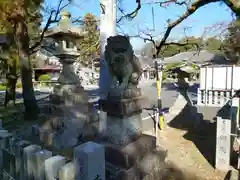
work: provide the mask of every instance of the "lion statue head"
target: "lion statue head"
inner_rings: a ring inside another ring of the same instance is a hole
[[[123,80],[124,79],[128,79],[127,83],[131,83],[132,76],[140,75],[141,69],[140,63],[134,54],[132,46],[128,37],[127,36],[117,35],[118,36],[113,36],[108,38],[107,40],[107,44],[105,48],[105,59],[108,65],[111,75],[116,77],[120,84]]]

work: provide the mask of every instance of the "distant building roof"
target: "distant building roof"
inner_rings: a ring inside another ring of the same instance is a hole
[[[164,63],[178,63],[182,62],[187,61],[193,62],[199,64],[204,64],[208,63],[213,64],[227,64],[231,63],[225,57],[225,56],[220,54],[214,53],[209,52],[209,51],[204,50],[202,51],[198,51],[200,52],[195,51],[183,52],[175,55],[171,57],[164,58]]]

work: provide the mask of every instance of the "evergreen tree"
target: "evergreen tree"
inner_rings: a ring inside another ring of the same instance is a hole
[[[100,47],[99,40],[100,32],[98,29],[98,19],[93,15],[89,13],[88,13],[84,16],[83,23],[83,30],[85,31],[85,35],[83,39],[79,41],[78,46],[79,49],[81,54],[82,63],[86,65],[92,65],[93,62],[96,57],[98,57],[100,53]]]
[[[235,63],[239,63],[240,61],[240,21],[239,19],[229,25],[228,30],[228,32],[226,36],[224,42],[223,40],[223,44],[222,48],[226,56],[229,60],[234,62]]]
[[[27,115],[36,115],[38,110],[36,99],[34,93],[33,85],[32,80],[32,70],[30,58],[30,43],[31,45],[30,36],[30,30],[34,31],[40,27],[41,20],[40,8],[41,10],[42,0],[16,0],[12,1],[6,0],[0,0],[0,8],[1,26],[3,26],[8,34],[12,34],[14,39],[14,44],[18,55],[22,86],[24,103],[25,107],[25,111]]]

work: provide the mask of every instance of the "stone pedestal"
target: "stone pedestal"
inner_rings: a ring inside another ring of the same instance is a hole
[[[45,160],[44,164],[45,170],[45,179],[48,180],[52,180],[57,178],[58,177],[60,168],[66,163],[66,159],[62,156],[57,155],[57,156],[52,157],[46,160]]]
[[[102,179],[106,179],[105,176],[105,161],[104,146],[101,145],[90,141],[88,142],[83,144],[76,147],[75,146],[74,153],[74,157],[76,165],[76,180],[87,180]]]
[[[34,157],[35,153],[41,150],[41,147],[37,145],[32,145],[25,147],[23,150],[24,166],[24,178],[27,180],[32,180],[34,177],[34,173],[36,169],[35,170],[34,163],[35,165],[34,160],[35,162]]]
[[[44,180],[45,178],[45,170],[44,163],[46,159],[47,161],[47,159],[52,157],[52,152],[44,149],[45,150],[43,150],[36,152],[34,156],[35,160],[35,165],[34,165],[36,169],[35,168],[34,175],[34,179],[37,180]]]
[[[105,146],[106,171],[106,179],[129,180],[134,180],[147,179],[151,178],[154,170],[159,167],[163,163],[166,156],[166,151],[157,149],[156,146],[156,138],[148,135],[142,134],[142,120],[141,115],[142,109],[141,105],[144,100],[145,99],[141,96],[131,98],[127,99],[116,98],[112,97],[105,100],[100,101],[101,109],[107,113],[107,123],[105,131],[101,134],[101,138],[97,140],[97,141]]]
[[[51,100],[52,104],[55,108],[53,113],[54,117],[46,121],[45,125],[40,128],[40,139],[46,144],[52,146],[56,148],[68,148],[77,145],[79,137],[84,137],[85,133],[89,128],[90,124],[90,117],[93,113],[93,108],[89,106],[88,100],[88,96],[81,85],[58,85],[60,86],[55,88],[56,92],[51,96]],[[93,138],[96,131],[91,130]]]

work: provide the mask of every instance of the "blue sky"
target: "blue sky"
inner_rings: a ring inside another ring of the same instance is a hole
[[[151,30],[152,35],[157,36],[160,38],[166,27],[166,23],[167,19],[174,20],[184,13],[185,7],[182,7],[174,5],[170,6],[167,8],[162,8],[157,5],[153,5],[143,4],[143,5],[139,13],[135,19],[131,21],[125,20],[120,23],[121,29],[118,30],[131,36],[135,36],[139,34],[139,32],[150,32]],[[224,4],[216,3],[212,3],[200,9],[173,30],[171,34],[170,39],[175,40],[180,39],[185,36],[183,28],[189,27],[185,35],[192,36],[202,36],[205,28],[220,23],[224,22],[225,23],[230,22],[233,18],[230,11]],[[99,0],[73,0],[73,5],[68,6],[67,10],[71,13],[73,17],[77,17],[82,16],[88,12],[89,12],[99,17],[100,11]],[[136,5],[134,0],[122,0],[122,5],[125,11],[129,12],[134,9]],[[143,40],[134,38],[132,41],[133,47],[136,49],[140,49],[144,44]],[[58,0],[46,0],[46,2],[49,6],[53,7],[57,5]],[[206,35],[209,36],[219,33],[219,31],[217,32],[208,31]],[[153,24],[152,7],[154,11],[154,16],[155,28],[154,30]],[[143,3],[150,2],[150,0],[142,0]]]

